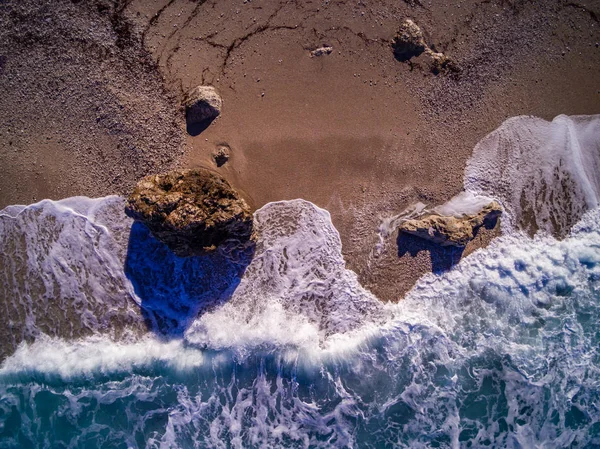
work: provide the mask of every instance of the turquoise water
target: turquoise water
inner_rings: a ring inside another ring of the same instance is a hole
[[[33,370],[2,375],[0,410],[1,447],[427,447],[567,447],[593,447],[600,444],[600,362],[597,348],[600,343],[598,297],[585,292],[565,296],[544,311],[554,314],[552,318],[537,317],[539,324],[524,337],[532,343],[516,349],[510,345],[474,350],[460,345],[462,329],[449,336],[423,325],[399,325],[361,345],[359,350],[334,360],[305,363],[301,353],[294,362],[289,362],[290,355],[251,353],[243,361],[228,353],[204,353],[203,364],[192,369],[177,369],[167,362],[149,361],[128,371],[103,372],[96,369],[66,379]],[[467,321],[478,321],[476,314]]]

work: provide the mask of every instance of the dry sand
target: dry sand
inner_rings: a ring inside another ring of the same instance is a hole
[[[384,300],[398,300],[425,271],[447,269],[461,254],[440,252],[417,241],[391,238],[382,257],[371,257],[380,218],[396,214],[414,201],[440,204],[461,190],[464,166],[476,142],[511,116],[529,114],[549,119],[559,114],[600,113],[600,1],[467,1],[446,5],[422,1],[280,1],[132,0],[115,4],[108,1],[12,1],[0,3],[0,162],[4,168],[0,186],[0,206],[79,194],[92,196],[127,192],[135,180],[145,173],[177,166],[210,166],[224,175],[259,208],[267,202],[302,197],[328,209],[342,237],[345,258],[364,283]],[[430,44],[454,59],[461,69],[458,73],[433,75],[424,56],[408,63],[395,60],[390,42],[403,19],[411,18],[425,30]],[[185,91],[199,84],[212,84],[222,93],[223,114],[199,135],[188,135],[179,105]],[[229,144],[232,156],[228,163],[217,169],[211,155],[217,145]],[[334,48],[331,53],[312,58],[310,51],[325,44]],[[487,241],[494,234],[486,233],[466,249],[465,254]]]

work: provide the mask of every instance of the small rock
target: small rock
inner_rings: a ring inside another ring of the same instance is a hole
[[[392,42],[392,45],[396,58],[401,61],[407,61],[413,57],[421,55],[428,48],[422,30],[411,19],[406,19],[400,26]]]
[[[396,59],[403,62],[409,61],[412,57],[417,57],[423,54],[427,55],[431,59],[430,68],[431,72],[437,75],[442,72],[453,71],[459,71],[459,67],[454,62],[451,58],[440,52],[435,51],[426,43],[423,31],[411,19],[406,19],[401,25],[395,37],[392,42],[392,46]]]
[[[333,47],[329,46],[323,46],[311,51],[310,53],[311,57],[316,57],[332,53],[333,49]]]
[[[431,57],[431,62],[430,69],[432,73],[436,75],[443,72],[449,72],[447,71],[457,72],[460,70],[453,60],[440,52],[435,52],[431,51],[426,53]]]
[[[222,103],[222,99],[214,87],[210,86],[198,86],[188,92],[183,102],[186,110],[186,121],[190,125],[205,123],[215,119],[221,113]]]
[[[219,167],[220,167],[227,163],[230,157],[230,148],[226,145],[219,145],[216,149],[213,154],[213,158],[218,168]]]
[[[133,192],[128,198],[125,211],[128,216],[145,224],[156,238],[166,244],[177,256],[184,257],[208,254],[221,246],[236,247],[252,244],[253,234],[253,217],[249,207],[228,182],[218,175],[206,169],[195,169],[191,170],[177,170],[161,174],[147,176],[138,182]]]

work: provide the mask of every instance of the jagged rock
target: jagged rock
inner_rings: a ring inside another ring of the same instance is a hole
[[[444,54],[440,52],[435,52],[431,50],[427,51],[427,53],[431,58],[430,71],[436,75],[440,73],[451,71],[456,72],[460,71],[459,66],[450,58]]]
[[[400,26],[395,37],[392,42],[392,47],[396,58],[400,61],[404,62],[424,54],[430,59],[430,71],[436,75],[442,72],[453,71],[459,71],[458,67],[453,60],[441,52],[437,52],[426,43],[424,34],[420,27],[410,19],[406,19]]]
[[[253,228],[253,217],[249,207],[228,182],[216,174],[206,169],[193,169],[191,170],[177,170],[162,174],[148,176],[139,181],[133,192],[128,198],[126,208],[127,215],[145,224],[156,238],[162,241],[177,255],[182,257],[205,254],[214,251],[219,246],[225,244],[235,245],[248,243],[252,240]]]
[[[310,51],[311,57],[316,57],[332,53],[333,49],[333,47],[329,46],[323,46],[311,51],[311,53]]]
[[[412,20],[406,19],[400,26],[392,42],[392,45],[396,58],[401,61],[407,61],[413,57],[421,55],[428,47],[425,41],[423,31]]]
[[[492,223],[501,215],[502,211],[501,206],[494,201],[482,208],[480,212],[474,215],[465,215],[461,217],[445,216],[434,214],[429,214],[418,219],[411,219],[403,221],[399,227],[399,232],[407,233],[439,244],[443,246],[452,246],[465,247],[474,237],[478,229],[485,224]]]
[[[220,114],[222,106],[222,99],[214,87],[210,86],[198,86],[188,92],[183,102],[186,112],[186,118],[188,125],[200,124],[208,122],[215,119]]]

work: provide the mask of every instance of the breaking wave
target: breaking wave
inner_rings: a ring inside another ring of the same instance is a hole
[[[520,116],[509,119],[477,144],[465,172],[465,189],[498,198],[509,213],[504,225],[527,230],[531,235],[540,230],[560,236],[566,235],[571,227],[579,220],[585,211],[598,207],[600,198],[600,120],[597,115],[587,116],[572,116],[560,115],[550,122],[533,116]]]

